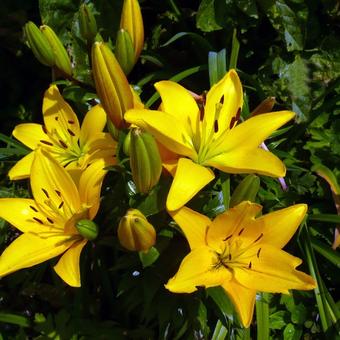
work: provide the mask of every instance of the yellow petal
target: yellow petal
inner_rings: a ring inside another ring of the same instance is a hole
[[[240,149],[236,149],[227,153],[223,153],[207,161],[206,164],[225,172],[234,174],[241,173],[257,173],[257,174],[275,177],[285,177],[286,169],[284,163],[280,159],[270,152],[259,148],[251,150],[245,150],[241,147]]]
[[[249,289],[239,284],[235,280],[231,280],[221,285],[227,293],[237,311],[239,318],[244,327],[248,328],[250,325],[252,320],[255,302],[256,296],[256,291],[252,289]]]
[[[208,168],[202,166],[194,162],[189,159],[184,158],[180,158],[177,167],[173,182],[169,191],[167,202],[167,209],[170,211],[178,209],[184,205],[196,194],[206,185],[214,179],[214,173]]]
[[[269,292],[276,292],[287,293],[289,289],[309,290],[316,287],[315,283],[312,277],[294,268],[301,264],[302,260],[274,247],[267,244],[262,244],[255,247],[253,247],[243,253],[242,258],[250,261],[251,265],[249,270],[249,265],[244,267],[233,267],[234,277],[236,281],[248,288],[260,291]]]
[[[78,191],[71,177],[64,168],[46,153],[43,153],[41,150],[37,149],[31,169],[31,183],[33,195],[35,200],[42,209],[50,216],[63,216],[65,220],[69,219],[72,215],[80,210],[80,200]]]
[[[0,200],[0,217],[4,219],[16,228],[22,232],[28,232],[37,233],[50,230],[48,226],[52,225],[40,211],[34,200],[30,199],[16,198],[4,198]]]
[[[192,96],[185,88],[178,84],[172,81],[160,81],[154,85],[160,94],[162,99],[162,110],[176,117],[181,123],[185,127],[186,131],[191,138],[195,135],[198,127],[199,114],[199,109],[196,102]]]
[[[106,113],[103,108],[99,103],[98,105],[92,107],[90,111],[86,114],[82,123],[79,139],[80,145],[81,147],[85,145],[92,137],[103,131],[106,124],[106,117],[107,119]]]
[[[141,110],[133,109],[126,112],[124,117],[127,122],[134,124],[142,128],[153,134],[156,139],[174,153],[194,158],[197,156],[192,143],[191,138],[188,134],[185,126],[175,116],[169,113],[153,110]]]
[[[88,214],[88,218],[92,220],[95,216],[99,208],[101,187],[103,182],[104,177],[108,171],[103,169],[106,165],[104,159],[99,159],[90,165],[82,174],[80,178],[79,187],[80,201],[90,207]]]
[[[12,133],[15,138],[17,139],[29,148],[34,150],[36,148],[40,145],[42,145],[41,141],[45,141],[51,143],[50,139],[46,133],[44,131],[42,125],[33,123],[26,123],[24,124],[20,124],[16,126]]]
[[[25,156],[21,159],[9,170],[8,175],[10,179],[11,180],[15,180],[24,179],[30,177],[31,170],[31,166],[33,161],[34,156],[34,152],[31,152]]]
[[[26,233],[21,235],[10,244],[1,255],[0,260],[0,277],[7,275],[20,269],[27,268],[43,262],[61,254],[71,246],[74,240],[70,240],[70,237],[62,234],[50,234],[50,236],[42,238],[35,234],[30,233]]]
[[[276,247],[281,248],[285,246],[295,233],[297,229],[302,221],[307,211],[307,204],[298,204],[264,215],[254,221],[249,225],[249,229],[256,229],[264,234],[260,242],[265,244],[266,243]]]
[[[78,118],[74,112],[69,104],[64,100],[59,91],[56,85],[51,85],[46,91],[44,95],[43,104],[43,114],[44,122],[48,131],[50,132],[54,130],[61,130],[68,134],[75,137],[79,136],[79,131],[80,131]],[[70,129],[71,133],[68,131]]]
[[[262,209],[261,205],[256,204],[248,201],[244,201],[232,208],[217,216],[213,221],[208,229],[206,238],[207,240],[207,244],[215,249],[219,249],[222,242],[227,239],[231,239],[233,237],[237,237],[241,229],[247,226],[255,217]]]
[[[216,253],[207,247],[201,247],[195,249],[188,254],[183,260],[178,271],[174,277],[169,280],[165,287],[172,292],[181,293],[190,293],[196,291],[198,286],[211,287],[220,285],[231,278],[232,276],[231,272],[222,266],[217,268],[213,266],[217,263]]]
[[[216,149],[211,152],[216,155],[220,153],[229,151],[241,148],[247,150],[251,150],[256,148],[268,137],[275,131],[294,117],[296,113],[289,111],[278,111],[276,112],[261,114],[248,119],[226,133],[225,136],[221,136],[220,143],[214,148]]]
[[[204,116],[204,121],[206,122],[207,130],[206,136],[209,136],[210,132],[214,130],[215,120],[218,120],[218,131],[214,133],[216,137],[224,132],[224,131],[229,130],[231,119],[236,116],[241,109],[243,104],[243,95],[241,82],[235,70],[230,70],[222,79],[209,90],[206,101]],[[220,110],[219,114],[216,115],[216,110]]]
[[[83,248],[86,244],[88,240],[82,240],[82,241],[74,243],[61,257],[58,262],[54,267],[54,269],[61,279],[69,285],[73,287],[81,287],[80,270],[79,265],[80,255]]]
[[[192,249],[206,245],[206,232],[208,227],[211,222],[209,218],[193,210],[186,207],[183,207],[178,210],[170,212],[169,213],[183,231],[189,243],[191,249]]]
[[[95,159],[103,158],[107,159],[107,165],[111,165],[116,164],[116,154],[117,142],[113,139],[109,133],[104,133],[102,132],[95,135],[87,142],[88,154],[88,158],[87,163],[91,163]]]

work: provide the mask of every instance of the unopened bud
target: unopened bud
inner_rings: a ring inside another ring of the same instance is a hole
[[[97,238],[98,234],[98,227],[95,222],[92,221],[87,219],[82,219],[84,220],[79,220],[76,224],[76,228],[80,235],[84,237],[85,239],[89,240],[93,240]]]
[[[257,194],[260,187],[260,178],[257,176],[252,174],[247,176],[238,184],[238,185],[231,196],[230,203],[230,207],[233,207],[243,201],[249,201],[254,202]]]
[[[93,75],[97,92],[101,102],[110,119],[118,129],[125,127],[125,123],[123,119],[124,112],[133,107],[133,96],[127,79],[124,73],[110,48],[105,43],[99,42],[94,42],[92,49],[92,57]]]
[[[121,17],[120,28],[126,30],[129,34],[131,38],[134,48],[135,62],[138,60],[144,44],[144,31],[143,20],[138,0],[124,0]]]
[[[80,5],[79,14],[79,25],[81,36],[90,43],[92,43],[92,42],[96,36],[97,32],[97,26],[95,18],[90,8],[90,7],[85,4]]]
[[[126,156],[130,156],[130,152],[131,136],[131,131],[130,129],[126,136],[124,140],[123,147],[123,151]]]
[[[120,29],[117,34],[117,36],[115,48],[115,54],[117,59],[125,74],[128,75],[132,69],[135,64],[135,55],[134,48],[129,32],[123,29]]]
[[[155,244],[156,240],[156,232],[153,226],[148,222],[146,218],[139,210],[135,209],[129,209],[124,217],[120,221],[118,229],[118,237],[120,242],[123,247],[131,251],[142,251],[146,252]]]
[[[157,183],[160,177],[162,169],[162,164],[157,144],[153,136],[147,132],[143,131],[139,128],[135,128],[131,130],[130,153],[130,164],[133,180],[139,193],[148,193]]]
[[[24,32],[27,39],[29,45],[33,53],[38,60],[43,64],[51,67],[55,65],[55,59],[53,51],[47,39],[33,22],[30,21],[24,25]]]
[[[51,27],[50,27],[46,25],[42,25],[41,27],[40,25],[40,30],[46,38],[48,41],[53,51],[55,59],[55,64],[59,70],[60,70],[65,74],[71,76],[72,74],[72,68],[70,59],[65,48],[56,34]]]

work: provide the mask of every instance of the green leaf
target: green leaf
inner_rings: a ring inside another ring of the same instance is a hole
[[[226,339],[226,337],[228,333],[228,329],[224,326],[220,320],[218,320],[215,327],[211,340],[222,340]]]
[[[229,69],[236,69],[237,65],[238,56],[240,47],[240,44],[237,38],[237,32],[235,28],[233,32],[232,43],[231,54],[230,58]]]
[[[286,319],[288,313],[285,311],[278,311],[269,315],[269,327],[272,329],[281,329],[285,327],[287,323],[285,319]]]
[[[262,339],[264,340],[269,339],[269,314],[268,297],[268,293],[259,293],[257,294],[256,303],[256,310],[257,332],[257,339]]]
[[[148,252],[139,252],[139,257],[142,263],[143,267],[144,268],[145,268],[151,265],[158,259],[159,255],[160,255],[158,251],[155,247],[151,247]]]
[[[212,49],[212,47],[208,40],[204,38],[200,35],[196,33],[190,32],[180,32],[176,34],[167,41],[160,46],[161,47],[165,47],[180,39],[184,37],[188,37],[192,39],[191,40],[196,42],[198,46],[200,46],[202,50],[204,50],[208,51]]]
[[[316,214],[312,215],[309,215],[308,218],[311,221],[317,221],[331,223],[337,224],[339,223],[340,225],[340,217],[339,215],[331,214]]]
[[[283,334],[283,339],[286,340],[298,340],[300,339],[303,332],[302,333],[302,329],[290,323],[285,327]]]
[[[340,253],[334,250],[328,245],[316,239],[312,239],[311,242],[313,249],[314,249],[332,263],[339,268],[340,268]]]
[[[2,313],[4,312],[0,313],[0,322],[8,323],[17,325],[21,327],[29,327],[30,325],[30,320],[26,317],[19,315],[8,313]]]
[[[222,79],[226,72],[226,51],[227,50],[223,49],[222,50],[218,52],[214,52],[210,51],[208,55],[208,67],[209,73],[210,87],[211,87],[215,84],[221,79]]]
[[[216,21],[216,17],[218,12],[218,10],[215,5],[219,3],[219,1],[217,0],[218,1],[212,0],[202,0],[199,7],[196,18],[196,24],[197,28],[198,28],[205,32],[209,32],[222,29],[223,27]]]

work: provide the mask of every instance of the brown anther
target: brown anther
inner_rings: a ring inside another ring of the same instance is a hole
[[[38,212],[38,211],[35,207],[30,205],[29,207],[33,210],[33,211]]]
[[[261,248],[259,248],[257,252],[257,258],[259,258],[261,250]]]
[[[49,142],[50,141],[40,140],[41,143],[51,146],[53,146],[53,143]]]
[[[67,144],[63,141],[59,139],[59,143],[60,143],[62,147],[66,149],[67,148]]]
[[[228,258],[230,262],[232,258],[232,255],[229,253]]]
[[[68,128],[67,130],[71,136],[75,136],[75,134],[72,130]]]
[[[229,129],[232,129],[236,121],[236,118],[234,117],[232,117],[230,122]]]
[[[239,108],[236,114],[235,118],[237,122],[240,120],[241,112],[241,108]]]
[[[61,197],[61,192],[60,191],[55,189],[56,194],[60,197]]]
[[[74,124],[75,122],[72,120],[68,120],[69,125],[70,124]]]
[[[250,260],[248,267],[248,269],[251,269],[252,267],[252,262]]]
[[[42,190],[48,199],[49,198],[50,198],[48,193],[47,190],[46,191],[43,187]]]
[[[45,134],[49,133],[48,132],[47,129],[45,125],[42,125],[42,129]]]
[[[220,99],[220,104],[223,104],[224,102],[224,93]]]
[[[214,122],[214,132],[217,133],[219,128],[218,127],[218,122],[216,119]]]
[[[59,119],[58,115],[57,117],[56,115],[55,120],[58,121]]]
[[[232,234],[230,235],[224,239],[222,240],[225,241],[226,241],[230,239],[233,235]]]
[[[263,236],[263,234],[262,232],[259,236],[254,242],[255,243],[260,240]]]
[[[44,224],[43,221],[36,217],[33,217],[34,220],[41,224]]]
[[[239,237],[243,232],[245,228],[242,228],[238,234]]]
[[[47,221],[52,224],[54,224],[54,221],[48,217],[47,216]]]
[[[61,209],[64,204],[63,200],[59,205],[58,208],[59,209]]]

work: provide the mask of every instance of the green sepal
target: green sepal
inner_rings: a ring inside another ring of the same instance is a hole
[[[134,66],[135,64],[135,53],[132,40],[130,35],[129,32],[123,29],[120,29],[117,34],[117,36],[115,48],[115,55],[117,59],[125,74],[128,75]]]

